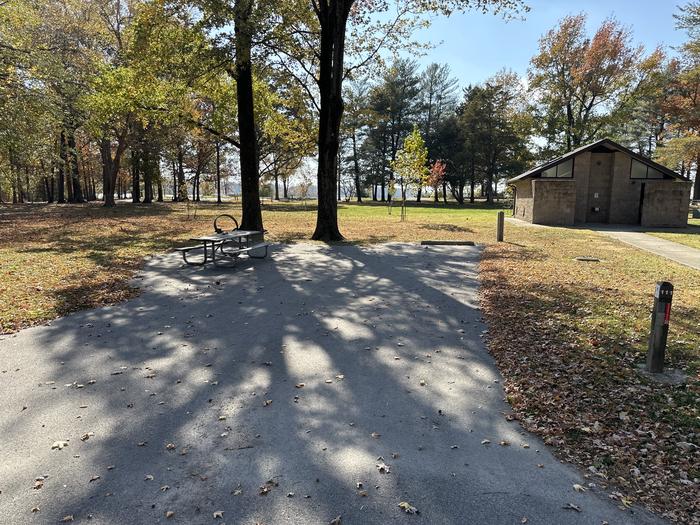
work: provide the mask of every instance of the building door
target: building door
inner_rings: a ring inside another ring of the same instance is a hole
[[[609,223],[610,201],[612,179],[613,153],[591,153],[591,166],[588,185],[588,207],[586,215],[586,222],[595,223]]]
[[[638,213],[637,224],[641,224],[642,218],[643,209],[645,193],[645,183],[641,183],[640,193],[640,197],[639,208]]]

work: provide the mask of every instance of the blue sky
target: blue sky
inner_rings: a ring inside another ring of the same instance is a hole
[[[514,20],[505,23],[501,17],[471,13],[444,18],[436,18],[430,28],[418,34],[419,38],[438,45],[419,60],[424,64],[432,62],[449,63],[461,86],[482,81],[505,67],[522,75],[526,73],[530,58],[536,53],[540,36],[556,25],[558,20],[569,14],[583,12],[588,14],[588,30],[592,33],[605,18],[612,15],[626,26],[631,27],[635,42],[651,50],[660,44],[669,48],[681,44],[685,37],[684,31],[675,30],[675,21],[672,16],[685,1],[663,0],[525,0],[531,8],[524,21]]]

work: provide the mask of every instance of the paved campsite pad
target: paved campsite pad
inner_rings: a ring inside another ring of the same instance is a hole
[[[177,254],[152,259],[140,277],[142,296],[120,305],[75,314],[0,340],[0,514],[2,523],[54,523],[71,514],[77,522],[100,524],[150,523],[323,524],[342,514],[342,524],[395,523],[519,523],[526,516],[529,523],[660,523],[640,509],[621,512],[603,491],[575,492],[573,484],[588,485],[579,472],[558,462],[539,440],[508,420],[499,375],[482,342],[484,328],[477,307],[477,247],[426,247],[396,244],[369,247],[301,245],[275,247],[272,258],[261,261],[242,260],[234,270],[183,268]],[[421,512],[408,516],[397,505],[406,500]],[[61,450],[51,450],[58,440],[70,443]],[[381,462],[389,466],[389,474],[376,468]]]

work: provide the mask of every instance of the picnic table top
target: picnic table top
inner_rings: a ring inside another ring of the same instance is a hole
[[[263,233],[262,231],[244,230],[236,230],[227,233],[208,235],[190,238],[191,241],[208,242],[212,242],[230,240],[241,238]]]

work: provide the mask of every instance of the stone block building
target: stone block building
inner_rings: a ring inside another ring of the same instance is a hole
[[[578,149],[526,172],[509,180],[508,184],[515,191],[514,217],[533,223],[553,225],[573,225],[579,223],[603,223],[640,225],[650,227],[683,227],[687,225],[689,211],[691,183],[688,179],[673,171],[608,139],[603,139]]]

